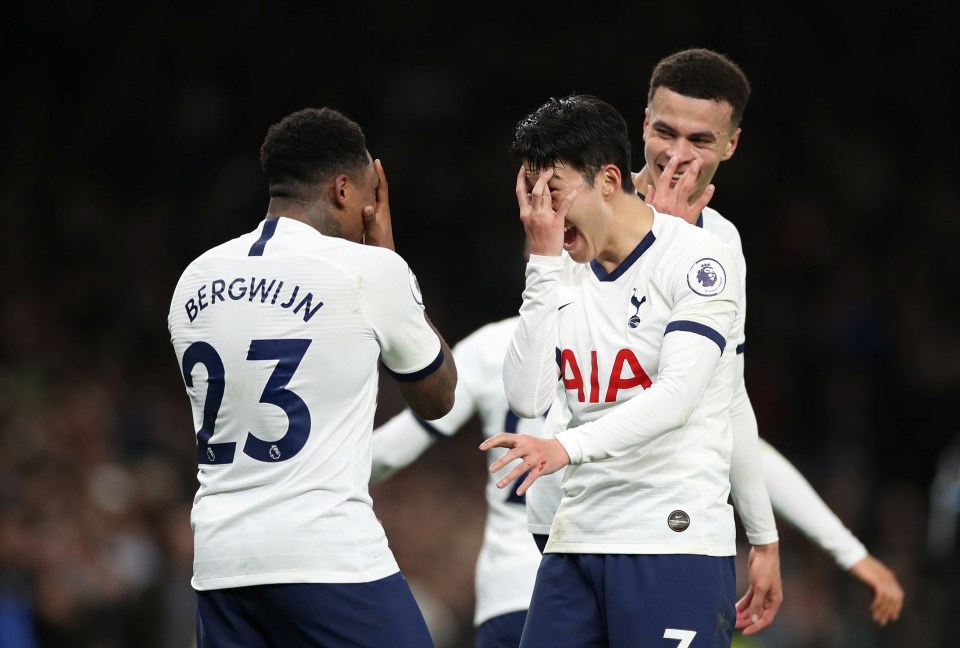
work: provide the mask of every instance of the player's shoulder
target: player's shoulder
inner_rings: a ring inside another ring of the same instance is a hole
[[[520,316],[512,316],[500,320],[484,324],[460,340],[454,347],[454,352],[458,354],[475,353],[484,356],[492,356],[498,353],[501,349],[505,352]]]
[[[705,207],[701,213],[703,229],[713,234],[722,241],[736,250],[740,250],[742,247],[740,235],[736,225],[713,208]]]
[[[670,281],[684,277],[688,280],[692,276],[696,277],[706,264],[725,277],[726,273],[735,270],[739,272],[736,252],[713,233],[679,218],[656,213],[654,223],[654,232],[658,242],[663,242],[662,261],[658,266],[658,274],[666,280]]]
[[[653,232],[656,240],[678,255],[683,255],[695,248],[704,247],[713,247],[719,245],[724,245],[722,240],[713,232],[689,223],[681,218],[654,211]]]

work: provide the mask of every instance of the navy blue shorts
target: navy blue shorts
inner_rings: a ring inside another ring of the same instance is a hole
[[[526,610],[501,615],[488,619],[477,628],[476,635],[475,648],[518,648],[527,614]]]
[[[630,648],[643,647],[683,648],[730,647],[735,621],[735,557],[713,557],[698,555],[628,555],[568,554],[546,553],[541,561],[520,648]]]
[[[382,648],[386,646],[401,648],[434,648],[434,644],[421,612],[404,577],[399,572],[386,578],[366,583],[300,583],[251,586],[197,592],[197,648],[292,648],[321,647]]]

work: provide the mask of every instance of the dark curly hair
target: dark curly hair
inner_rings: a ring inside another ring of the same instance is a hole
[[[732,107],[732,123],[735,128],[739,126],[751,92],[750,84],[741,68],[723,54],[705,48],[692,48],[677,52],[662,59],[655,67],[651,76],[648,95],[648,103],[652,102],[655,93],[658,88],[663,87],[688,97],[729,102]]]
[[[511,151],[519,160],[535,169],[543,169],[561,162],[579,172],[590,187],[603,165],[615,164],[625,179],[622,189],[626,193],[634,193],[634,185],[629,181],[631,165],[631,145],[625,120],[613,106],[596,96],[574,94],[560,99],[552,98],[520,121],[515,128]]]
[[[260,161],[268,183],[270,196],[304,200],[314,199],[321,184],[336,174],[358,172],[370,162],[364,134],[359,125],[336,110],[325,107],[303,109],[291,114],[269,127],[260,151]]]

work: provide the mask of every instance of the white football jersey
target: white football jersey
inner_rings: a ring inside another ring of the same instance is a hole
[[[426,321],[419,288],[405,261],[393,251],[325,236],[305,223],[283,217],[261,221],[257,229],[209,250],[190,264],[180,278],[171,301],[168,326],[190,399],[197,436],[199,485],[192,510],[195,550],[192,585],[198,590],[276,583],[311,582],[369,582],[399,571],[367,490],[371,466],[371,436],[378,384],[378,361],[401,380],[430,374],[443,360],[439,338]]]
[[[480,418],[484,438],[490,438],[503,431],[537,435],[543,419],[521,419],[509,410],[502,382],[502,365],[507,346],[519,318],[515,316],[480,327],[453,347],[458,374],[454,408],[446,416],[433,421],[419,423],[408,409],[397,415],[374,431],[374,471],[391,470],[409,463],[427,447],[424,436],[427,432],[451,437],[476,415]],[[476,603],[474,621],[476,626],[496,616],[528,609],[541,556],[526,525],[525,496],[517,496],[515,492],[520,480],[505,489],[497,488],[496,483],[510,468],[505,468],[497,474],[490,474],[486,487],[487,512],[483,540],[476,566],[475,577]],[[486,453],[488,466],[507,450],[495,447]]]
[[[746,263],[742,248],[741,238],[735,225],[713,208],[705,207],[702,211],[697,226],[714,235],[728,246],[735,259],[739,272],[741,288],[740,293],[740,307],[734,327],[737,353],[742,353],[745,342],[746,303]]]
[[[737,355],[742,353],[745,341],[746,295],[746,264],[739,233],[735,225],[709,206],[703,210],[697,225],[714,235],[727,245],[733,254],[740,273],[740,307],[733,327]],[[531,533],[548,534],[561,499],[563,470],[540,478],[526,493],[527,503],[528,527]],[[748,500],[739,502],[748,518],[744,522],[754,522],[746,525],[748,536],[752,544],[765,544],[776,540],[775,524],[768,511],[759,504]],[[565,429],[569,421],[569,412],[566,408],[565,391],[561,388],[542,430],[542,436],[552,435]],[[743,401],[736,411],[751,409],[743,383],[743,359],[738,355],[739,362],[735,364],[734,399]],[[734,418],[735,448],[738,442],[749,443],[750,432],[756,437],[756,425],[749,425],[749,416]],[[749,461],[755,458],[747,453],[745,460]],[[746,490],[747,485],[742,485],[739,490]],[[747,452],[755,452],[751,447]],[[751,515],[756,519],[750,520]]]
[[[651,232],[619,267],[609,274],[598,263],[578,264],[567,257],[531,257],[518,334],[506,358],[504,373],[508,399],[518,413],[528,415],[550,404],[558,363],[570,413],[569,430],[556,434],[572,458],[563,478],[563,497],[552,525],[547,551],[574,553],[684,553],[734,556],[736,549],[733,513],[728,501],[732,437],[728,410],[733,389],[737,333],[735,325],[741,289],[738,266],[728,247],[714,236],[675,217],[655,213]],[[553,333],[560,344],[554,350],[541,336]],[[699,384],[686,378],[701,371]]]

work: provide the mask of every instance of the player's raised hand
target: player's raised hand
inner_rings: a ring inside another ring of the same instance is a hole
[[[392,223],[388,199],[388,186],[384,170],[380,160],[376,159],[373,164],[380,182],[376,191],[376,206],[368,206],[363,209],[364,236],[363,240],[365,244],[377,246],[395,250],[394,238],[392,231]]]
[[[647,203],[651,205],[659,212],[680,217],[691,223],[695,223],[699,215],[713,197],[716,188],[713,184],[709,184],[698,198],[691,203],[691,195],[695,187],[700,168],[699,160],[692,161],[680,176],[675,185],[673,185],[673,178],[676,173],[680,160],[674,155],[670,160],[658,178],[656,186],[648,185],[645,198]]]
[[[551,474],[569,464],[569,456],[557,438],[543,438],[522,434],[502,432],[484,441],[479,447],[484,451],[497,447],[509,449],[489,466],[489,471],[494,474],[518,458],[522,461],[496,483],[498,488],[503,488],[512,483],[522,475],[528,473],[527,477],[516,490],[517,495],[523,495],[540,475]]]
[[[521,220],[525,228],[530,254],[558,256],[562,253],[563,247],[565,217],[577,194],[576,188],[569,192],[555,209],[548,183],[554,172],[553,167],[540,170],[537,180],[531,187],[526,168],[522,166],[518,172],[516,190]]]
[[[749,580],[750,584],[747,592],[736,604],[737,617],[735,627],[742,630],[744,635],[751,635],[770,625],[777,613],[783,601],[783,593],[780,571],[779,542],[763,545],[752,546],[748,560]]]
[[[872,590],[874,595],[870,607],[873,620],[881,626],[898,619],[902,608],[905,594],[894,573],[880,561],[869,554],[849,569],[850,573]]]

